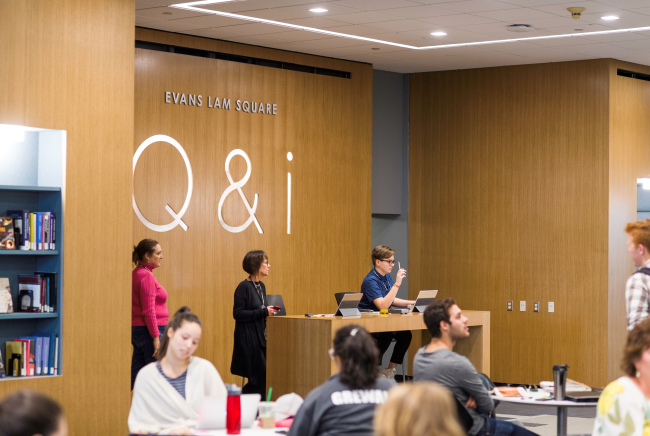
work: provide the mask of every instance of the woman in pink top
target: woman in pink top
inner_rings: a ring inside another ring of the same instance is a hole
[[[132,260],[136,265],[132,273],[132,339],[133,351],[131,373],[131,390],[133,388],[137,374],[144,366],[156,360],[156,355],[160,346],[160,339],[163,334],[169,318],[169,313],[166,305],[167,291],[158,283],[152,271],[159,266],[163,257],[161,248],[157,241],[150,239],[144,239],[133,249]]]

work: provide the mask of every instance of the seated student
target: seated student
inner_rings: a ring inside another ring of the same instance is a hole
[[[68,428],[65,416],[61,408],[55,401],[40,393],[29,390],[23,389],[8,396],[0,402],[0,436],[68,436]]]
[[[331,376],[326,382],[309,393],[294,419],[289,432],[289,436],[352,435],[372,435],[372,423],[376,405],[384,403],[388,389],[395,385],[393,381],[378,378],[378,353],[374,341],[368,332],[360,326],[348,325],[338,330],[333,341],[333,349],[328,350],[340,373]]]
[[[197,424],[199,408],[204,397],[227,397],[226,388],[218,372],[209,361],[192,355],[196,350],[202,334],[202,324],[198,317],[187,307],[182,307],[171,318],[162,339],[158,356],[159,361],[148,364],[138,373],[135,383],[131,408],[128,423],[131,433],[146,434],[191,434],[191,428]]]
[[[397,291],[406,275],[406,270],[399,269],[394,283],[390,274],[395,264],[394,250],[386,246],[381,245],[374,248],[371,255],[373,268],[364,279],[361,286],[361,291],[363,295],[359,304],[359,309],[369,309],[375,311],[392,307],[390,306],[406,307],[410,304],[414,304],[414,301],[396,298]],[[397,365],[402,363],[411,341],[413,334],[409,331],[395,331],[393,332],[385,332],[373,333],[372,336],[376,341],[379,352],[379,360],[381,364],[383,356],[394,338],[396,341],[388,367],[380,373],[380,377],[394,379]]]
[[[528,436],[535,434],[510,422],[498,420],[485,416],[495,408],[493,402],[475,369],[468,359],[452,351],[456,341],[469,336],[469,328],[467,324],[467,319],[453,299],[446,299],[431,303],[426,309],[424,315],[424,321],[432,337],[430,344],[419,349],[414,359],[414,381],[427,380],[437,382],[449,389],[461,405],[465,407],[473,419],[473,425],[468,432],[470,436],[497,436],[501,435]]]
[[[648,435],[650,431],[650,317],[640,322],[629,332],[623,354],[622,368],[625,375],[608,384],[599,398],[593,432],[593,436],[617,436],[621,435],[636,436]]]
[[[390,390],[387,401],[382,405],[378,406],[374,421],[375,436],[465,436],[464,432],[458,421],[455,401],[448,390],[437,383],[429,382],[403,384]]]

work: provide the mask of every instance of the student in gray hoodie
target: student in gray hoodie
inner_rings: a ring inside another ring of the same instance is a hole
[[[376,405],[384,403],[389,389],[396,384],[392,380],[378,379],[378,350],[374,340],[364,328],[356,325],[349,325],[338,330],[333,341],[333,348],[329,350],[331,356],[340,372],[330,378],[322,385],[310,392],[295,417],[288,436],[327,436],[364,435],[371,436],[373,432],[373,421]]]

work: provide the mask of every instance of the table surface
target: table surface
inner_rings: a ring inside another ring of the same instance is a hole
[[[279,427],[268,429],[263,429],[259,427],[254,426],[251,428],[242,428],[241,431],[242,435],[254,436],[259,435],[266,435],[277,434],[276,431],[285,431],[289,428],[283,428]],[[226,429],[222,429],[220,430],[194,430],[193,435],[217,436],[226,435]]]
[[[551,400],[541,400],[528,399],[516,397],[500,397],[492,395],[492,399],[496,401],[520,404],[539,406],[564,407],[596,407],[598,403],[596,402],[578,402],[565,400],[561,401]]]

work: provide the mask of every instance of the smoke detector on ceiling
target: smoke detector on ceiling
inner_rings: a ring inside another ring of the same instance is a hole
[[[583,7],[570,7],[566,9],[571,13],[573,19],[578,19],[581,17],[581,13],[585,11],[585,8]]]
[[[508,32],[509,31],[516,32],[528,32],[533,31],[535,30],[532,25],[526,24],[513,24],[507,27]]]

